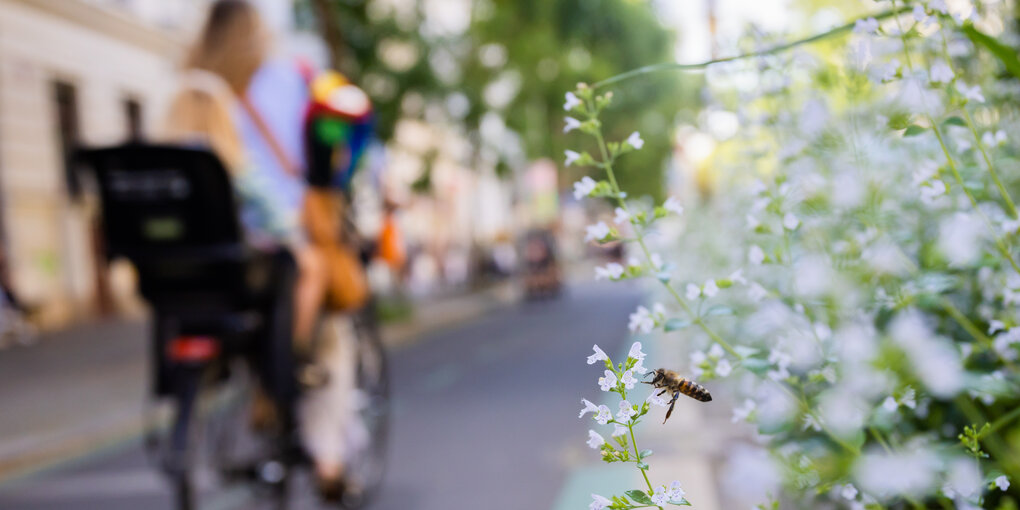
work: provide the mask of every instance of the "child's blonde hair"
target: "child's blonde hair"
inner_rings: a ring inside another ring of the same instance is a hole
[[[184,73],[180,88],[172,100],[162,134],[167,141],[175,143],[206,143],[232,172],[243,165],[243,149],[241,140],[233,121],[232,114],[235,99],[226,83],[218,75],[205,71],[193,69]]]

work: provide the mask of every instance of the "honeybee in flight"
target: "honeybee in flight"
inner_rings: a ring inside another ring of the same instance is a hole
[[[702,402],[707,402],[713,400],[708,390],[698,383],[680,376],[677,372],[670,370],[660,368],[645,374],[654,376],[650,382],[644,381],[645,384],[649,384],[657,389],[661,389],[657,395],[660,396],[665,393],[671,393],[672,397],[663,424],[670,417],[680,393]]]

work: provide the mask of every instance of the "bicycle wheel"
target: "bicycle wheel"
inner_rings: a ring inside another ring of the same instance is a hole
[[[385,473],[391,408],[390,399],[390,382],[388,360],[376,319],[374,308],[370,305],[355,318],[356,346],[356,384],[355,395],[356,417],[367,434],[367,440],[360,448],[353,452],[348,462],[348,475],[354,488],[342,503],[347,508],[357,508],[362,506],[378,493],[383,481]]]

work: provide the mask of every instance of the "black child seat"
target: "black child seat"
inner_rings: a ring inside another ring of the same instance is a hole
[[[153,330],[154,393],[165,396],[173,391],[172,364],[166,354],[170,340],[191,335],[217,339],[224,359],[237,355],[251,358],[267,389],[278,403],[292,402],[296,391],[291,370],[292,291],[297,269],[291,256],[284,250],[272,254],[246,247],[230,177],[218,158],[209,151],[168,145],[129,144],[121,146],[79,151],[77,160],[91,170],[99,194],[107,258],[126,257],[137,269],[140,292],[153,309]]]

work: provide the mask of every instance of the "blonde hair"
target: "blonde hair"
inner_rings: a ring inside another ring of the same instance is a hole
[[[173,98],[164,124],[163,135],[166,141],[176,143],[199,143],[208,144],[229,170],[234,171],[242,167],[244,161],[242,141],[233,122],[232,111],[235,99],[226,82],[218,76],[208,71],[193,69],[184,73],[179,90]]]
[[[255,8],[245,0],[219,0],[211,7],[205,24],[185,63],[185,67],[205,70],[216,74],[226,81],[232,91],[239,96],[244,94],[252,77],[267,56],[269,45],[269,34]]]

